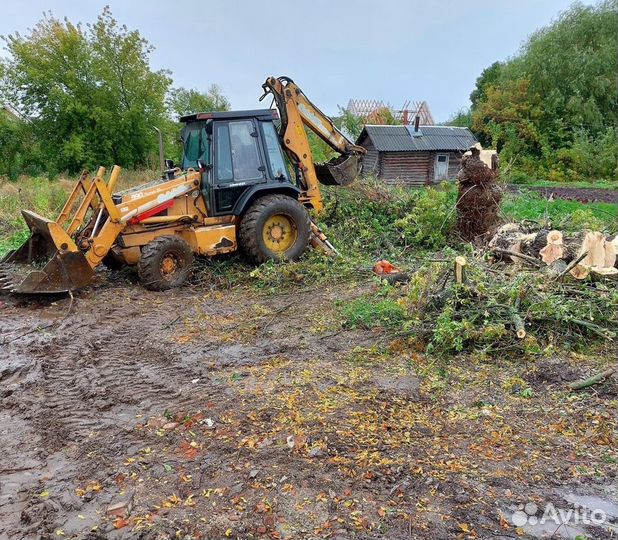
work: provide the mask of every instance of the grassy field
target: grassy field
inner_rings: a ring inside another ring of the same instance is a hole
[[[11,249],[18,247],[28,237],[28,231],[21,215],[21,209],[31,210],[45,217],[52,218],[56,217],[63,205],[74,184],[75,179],[61,178],[52,181],[42,177],[22,177],[18,180],[12,181],[0,178],[0,255]],[[124,189],[146,181],[157,176],[157,171],[123,171],[119,183],[119,188]]]
[[[550,224],[557,229],[575,230],[585,228],[600,230],[605,230],[610,233],[615,233],[618,216],[618,205],[602,202],[582,203],[578,201],[555,199],[551,201],[543,198],[537,193],[529,191],[521,194],[507,193],[502,205],[502,211],[505,218],[513,221],[532,220]]]

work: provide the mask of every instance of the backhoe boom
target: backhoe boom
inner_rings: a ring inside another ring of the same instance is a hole
[[[263,85],[264,93],[262,100],[267,94],[272,94],[280,114],[281,120],[280,135],[281,143],[291,160],[297,165],[300,172],[299,179],[303,191],[302,196],[303,202],[310,204],[318,213],[323,207],[319,184],[332,185],[346,185],[353,181],[360,171],[362,160],[366,150],[350,141],[334,124],[331,119],[309,100],[299,87],[288,77],[269,77]],[[341,156],[325,164],[315,164],[307,135],[304,129],[305,125]]]

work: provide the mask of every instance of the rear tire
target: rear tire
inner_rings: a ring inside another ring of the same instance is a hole
[[[295,260],[304,252],[310,240],[311,228],[311,223],[309,215],[305,207],[295,199],[289,196],[278,194],[263,196],[256,200],[246,212],[242,218],[239,229],[239,245],[249,260],[255,263],[261,263],[271,259]]]
[[[144,287],[151,290],[161,291],[180,286],[185,283],[191,274],[193,259],[193,254],[190,245],[178,236],[160,236],[143,247],[138,265],[138,275]]]

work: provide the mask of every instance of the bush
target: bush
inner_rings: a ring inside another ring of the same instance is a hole
[[[395,222],[395,226],[401,231],[406,242],[421,247],[436,249],[444,247],[447,243],[447,237],[454,220],[455,191],[452,186],[444,185],[440,188],[426,188],[418,191],[414,206],[408,214]]]

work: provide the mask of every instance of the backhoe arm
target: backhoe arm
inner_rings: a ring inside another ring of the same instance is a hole
[[[367,152],[364,148],[354,144],[333,124],[332,120],[316,107],[293,81],[286,77],[269,77],[263,85],[264,93],[261,99],[270,93],[274,97],[281,119],[280,138],[283,147],[292,161],[298,166],[299,172],[298,180],[303,191],[302,196],[304,202],[310,204],[318,213],[323,207],[319,183],[327,185],[346,185],[353,181],[360,171],[363,155]],[[325,164],[314,164],[310,146],[304,126],[310,129],[341,156]]]

